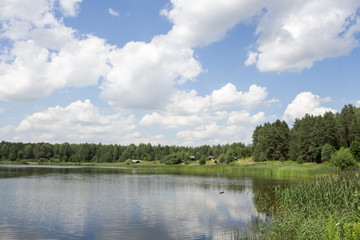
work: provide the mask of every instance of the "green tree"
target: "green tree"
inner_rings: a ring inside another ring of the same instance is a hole
[[[205,156],[201,156],[199,160],[199,164],[201,165],[205,165],[206,163],[206,157]]]
[[[180,154],[175,152],[171,153],[164,158],[165,165],[166,164],[178,164],[182,163],[183,160]]]
[[[218,160],[220,163],[224,163],[226,160],[226,154],[222,153],[221,153],[218,158]]]
[[[345,147],[350,147],[350,145],[353,141],[358,140],[360,141],[360,110],[354,106],[349,104],[344,106],[340,114],[338,114],[337,118],[337,122],[339,134],[340,146]]]
[[[322,147],[321,156],[321,161],[323,162],[332,160],[331,159],[331,155],[333,154],[334,150],[334,148],[328,143],[327,143]]]
[[[253,134],[253,156],[255,161],[261,161],[261,159],[275,160],[279,160],[284,158],[287,159],[289,150],[290,131],[287,124],[283,121],[278,120],[273,123],[265,123],[264,125],[256,127],[256,128]],[[265,154],[265,157],[260,155]]]
[[[353,141],[350,146],[350,151],[355,159],[356,161],[360,161],[360,142],[358,141]]]
[[[332,155],[331,160],[332,164],[338,167],[342,170],[343,170],[356,165],[357,164],[355,159],[351,153],[349,148],[345,148],[341,147],[339,151],[336,152]]]

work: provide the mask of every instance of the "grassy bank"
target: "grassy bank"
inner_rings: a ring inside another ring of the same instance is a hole
[[[258,221],[245,231],[238,233],[240,239],[245,237],[247,239],[286,239],[290,240],[313,239],[329,239],[360,240],[360,170],[355,170],[337,174],[333,174],[310,181],[301,182],[284,189],[278,188],[275,190],[276,202],[276,208],[272,209],[273,220],[270,222]]]
[[[274,178],[305,178],[325,175],[337,172],[337,168],[326,163],[320,164],[311,163],[301,164],[294,162],[286,161],[282,162],[278,161],[266,162],[255,162],[250,158],[249,158],[236,161],[230,164],[215,164],[214,161],[208,161],[205,165],[201,165],[197,162],[192,162],[188,164],[167,165],[163,164],[158,161],[152,161],[150,162],[144,161],[134,164],[130,162],[106,163],[83,162],[79,163],[69,162],[35,162],[22,160],[18,163],[37,165],[37,164],[50,165],[79,166],[113,167],[118,168],[127,168],[154,169],[163,170],[170,173],[197,174],[201,174],[208,175],[206,174],[227,175],[244,175],[265,177]],[[18,162],[3,161],[2,164],[13,164]]]

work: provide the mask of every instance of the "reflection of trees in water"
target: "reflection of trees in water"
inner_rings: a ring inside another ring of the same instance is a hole
[[[275,193],[273,185],[272,187],[254,188],[253,189],[253,201],[256,208],[259,214],[264,214],[268,216],[272,215],[271,214],[272,208],[275,207]]]
[[[276,203],[275,188],[280,187],[285,187],[289,185],[291,183],[288,181],[280,180],[278,181],[266,179],[258,179],[254,178],[253,181],[253,201],[258,213],[263,214],[267,216],[271,216],[272,214],[273,209],[276,207]]]
[[[0,178],[9,178],[26,177],[34,175],[38,175],[47,174],[47,172],[42,169],[35,168],[19,167],[6,167],[0,166]]]
[[[23,177],[43,175],[50,174],[153,174],[157,172],[154,170],[149,170],[143,171],[140,169],[131,169],[109,168],[96,167],[76,166],[62,166],[40,165],[0,165],[0,178],[10,178]]]

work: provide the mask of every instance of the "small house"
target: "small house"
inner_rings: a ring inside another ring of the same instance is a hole
[[[141,163],[141,161],[139,160],[132,160],[133,163]]]
[[[195,156],[189,156],[190,160],[195,161],[196,160]]]

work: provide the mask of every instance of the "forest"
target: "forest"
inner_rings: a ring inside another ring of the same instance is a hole
[[[117,162],[123,162],[133,159],[152,161],[158,160],[166,164],[177,164],[183,162],[187,163],[196,160],[203,164],[212,156],[222,163],[230,163],[240,158],[252,157],[256,162],[277,160],[282,161],[289,160],[301,163],[308,162],[320,163],[329,160],[334,152],[340,150],[349,150],[357,161],[360,161],[360,109],[352,105],[345,105],[339,113],[328,112],[321,116],[306,115],[300,119],[296,119],[291,129],[285,121],[277,120],[272,123],[266,123],[256,127],[253,133],[253,140],[252,144],[235,143],[223,145],[205,145],[197,147],[157,145],[151,145],[150,143],[132,144],[126,146],[115,144],[109,145],[89,143],[76,144],[72,143],[33,143],[11,142],[1,141],[0,146],[0,157],[1,161],[26,162],[51,162],[55,163],[66,162],[106,162],[110,163]]]
[[[330,160],[332,153],[341,149],[345,151],[346,149],[350,150],[356,160],[360,161],[360,109],[352,105],[345,105],[340,112],[335,114],[328,112],[321,116],[306,115],[300,119],[296,119],[291,129],[288,126],[286,122],[278,120],[273,123],[266,123],[256,128],[253,133],[252,155],[255,161],[284,160],[289,160],[296,161],[300,163],[307,162],[314,162],[319,163]]]

